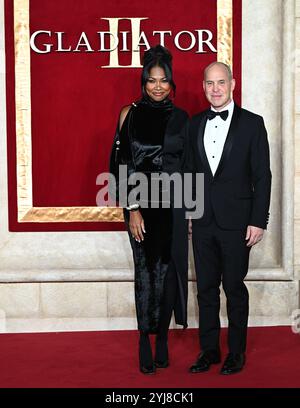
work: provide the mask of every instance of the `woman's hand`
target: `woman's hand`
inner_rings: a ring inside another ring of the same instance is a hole
[[[190,216],[188,223],[188,239],[191,240],[192,236],[192,220]]]
[[[136,241],[140,242],[144,240],[143,232],[144,233],[146,233],[144,225],[144,221],[142,216],[139,210],[135,211],[130,211],[130,218],[129,223],[130,231],[133,237]]]

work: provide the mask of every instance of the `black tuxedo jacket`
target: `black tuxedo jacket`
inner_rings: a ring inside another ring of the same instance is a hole
[[[204,147],[204,134],[207,117],[207,111],[202,112],[191,119],[188,129],[184,168],[185,172],[204,173],[204,212],[202,217],[194,222],[200,225],[206,225],[210,223],[213,216],[220,228],[231,230],[243,229],[250,225],[256,226],[265,229],[268,223],[271,186],[271,177],[268,140],[263,118],[240,107],[235,104],[231,123],[219,165],[214,176],[211,171]]]

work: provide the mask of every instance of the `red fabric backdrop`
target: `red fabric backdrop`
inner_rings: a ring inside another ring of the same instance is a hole
[[[100,67],[109,63],[108,52],[52,52],[48,54],[38,54],[31,51],[32,133],[33,187],[33,205],[47,207],[94,206],[97,192],[96,177],[100,172],[107,171],[110,148],[120,108],[140,97],[140,70],[136,68],[105,69]],[[141,22],[141,28],[146,34],[151,45],[158,43],[158,36],[152,37],[152,30],[172,30],[173,37],[166,37],[165,45],[172,51],[174,60],[174,77],[177,87],[176,104],[188,111],[191,115],[207,107],[202,89],[202,71],[206,65],[217,59],[217,54],[206,48],[207,54],[194,53],[196,49],[186,52],[178,50],[174,45],[174,35],[183,30],[209,29],[214,35],[213,45],[217,48],[217,0],[191,0],[187,2],[179,0],[163,0],[158,7],[153,7],[153,2],[143,3],[139,0],[107,1],[90,0],[85,2],[78,0],[61,0],[57,3],[50,0],[30,0],[30,31],[44,30],[65,32],[65,47],[71,45],[75,47],[82,31],[86,32],[92,46],[96,51],[99,47],[98,31],[108,31],[108,23],[100,17],[146,17],[150,19]],[[14,68],[13,23],[13,1],[6,0],[7,97],[8,117],[9,203],[10,230],[16,231],[67,230],[112,230],[121,228],[117,223],[55,223],[41,224],[17,222],[16,190]],[[234,10],[234,72],[238,85],[234,96],[238,103],[241,98],[241,0],[233,0]],[[119,53],[121,65],[130,63],[131,53]],[[123,31],[130,31],[130,21],[122,21],[118,28]],[[39,39],[38,44],[55,41],[44,36]],[[181,45],[187,45],[187,37],[182,36]]]

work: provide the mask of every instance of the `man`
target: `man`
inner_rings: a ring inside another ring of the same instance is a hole
[[[227,301],[228,327],[228,354],[221,369],[221,374],[231,374],[241,371],[245,363],[245,357],[248,315],[248,292],[244,282],[248,269],[249,253],[252,246],[261,241],[268,222],[271,185],[271,176],[269,158],[269,148],[263,118],[236,105],[232,99],[235,83],[229,66],[219,62],[211,63],[205,70],[203,84],[204,92],[212,108],[193,117],[189,127],[185,172],[204,173],[204,212],[202,218],[193,220],[193,245],[197,282],[199,313],[199,329],[201,352],[197,360],[190,368],[190,372],[195,373],[209,370],[210,366],[221,362],[221,355],[219,346],[220,324],[219,316],[220,306],[220,287],[221,279]]]

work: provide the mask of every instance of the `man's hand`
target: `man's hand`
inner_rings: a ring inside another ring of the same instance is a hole
[[[144,233],[146,233],[144,225],[144,221],[142,216],[139,210],[135,211],[131,211],[130,214],[130,218],[129,225],[131,233],[133,237],[136,241],[140,242],[144,240],[143,232]]]
[[[261,228],[253,226],[248,226],[245,240],[248,241],[247,244],[248,247],[251,247],[258,243],[258,242],[262,240],[264,232],[265,231]]]

